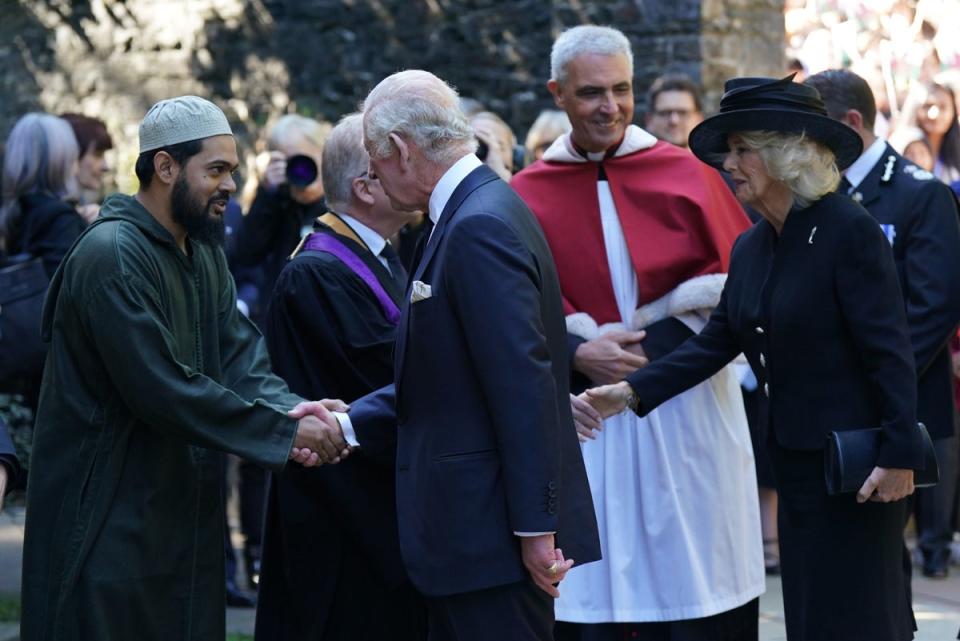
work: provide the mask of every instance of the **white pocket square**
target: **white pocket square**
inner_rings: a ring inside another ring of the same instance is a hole
[[[432,295],[432,290],[430,285],[421,281],[414,281],[412,285],[411,298],[410,300],[411,304],[430,298]]]

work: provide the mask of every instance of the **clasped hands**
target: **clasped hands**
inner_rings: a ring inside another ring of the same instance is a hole
[[[576,370],[588,376],[594,384],[600,385],[578,396],[571,395],[571,407],[579,441],[596,439],[596,432],[602,431],[602,420],[623,410],[630,390],[626,383],[618,383],[631,373],[648,365],[648,359],[641,345],[647,334],[643,331],[632,331],[616,330],[580,344],[574,356],[574,366]]]
[[[324,399],[319,401],[302,402],[288,412],[288,416],[298,420],[296,434],[289,458],[295,462],[307,467],[338,463],[343,460],[350,454],[351,450],[345,439],[339,422],[332,412],[346,412],[350,407],[341,400]]]

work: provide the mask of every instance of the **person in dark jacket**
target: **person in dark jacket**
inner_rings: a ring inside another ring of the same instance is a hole
[[[79,150],[71,126],[61,118],[46,113],[29,113],[20,118],[12,129],[5,145],[0,212],[0,235],[5,253],[9,256],[25,253],[42,259],[47,273],[51,277],[69,248],[85,227],[84,221],[65,199],[74,187]]]
[[[61,118],[46,113],[29,113],[19,119],[10,133],[5,148],[2,183],[2,203],[0,207],[0,248],[7,258],[17,261],[40,258],[47,276],[51,278],[68,250],[87,225],[66,198],[73,190],[76,179],[78,146],[70,125]],[[5,390],[21,393],[27,406],[35,409],[43,365],[43,350],[38,347],[13,380],[4,381]],[[37,328],[41,320],[36,317]]]
[[[260,267],[262,271],[260,300],[268,300],[277,277],[304,234],[312,228],[313,222],[326,211],[322,182],[318,172],[316,178],[307,185],[292,184],[287,177],[287,161],[296,156],[306,156],[319,168],[325,141],[330,125],[292,113],[280,118],[270,130],[267,141],[268,161],[262,173],[255,198],[241,224],[237,227],[230,260],[236,267]],[[254,313],[250,319],[262,327],[263,313]]]
[[[302,457],[302,448],[324,449],[323,424],[311,415],[297,420],[287,413],[303,401],[270,371],[264,339],[236,308],[235,290],[219,240],[224,234],[222,216],[235,185],[232,174],[239,161],[227,117],[213,103],[192,95],[157,102],[141,122],[136,170],[141,187],[135,196],[113,195],[105,201],[101,217],[84,231],[54,276],[44,308],[43,335],[50,343],[34,433],[24,540],[21,638],[25,641],[125,641],[131,639],[223,640],[225,636],[223,529],[219,452],[232,452],[271,469],[281,469],[289,460],[316,464],[317,456]]]
[[[780,543],[786,625],[788,641],[905,641],[913,638],[914,622],[901,565],[901,535],[915,470],[923,468],[921,435],[916,424],[916,376],[907,321],[890,244],[874,219],[851,198],[836,192],[840,172],[860,156],[863,143],[853,130],[829,117],[816,89],[791,82],[790,77],[781,80],[745,78],[728,81],[719,112],[691,132],[691,148],[700,159],[731,172],[738,199],[753,206],[765,218],[740,236],[732,251],[729,276],[720,302],[703,331],[668,356],[629,376],[626,381],[586,391],[586,397],[605,416],[630,408],[641,415],[709,376],[743,351],[756,374],[761,390],[760,417],[769,423],[768,443],[780,497]],[[857,495],[827,496],[822,449],[828,432],[880,426],[883,433],[878,462]]]

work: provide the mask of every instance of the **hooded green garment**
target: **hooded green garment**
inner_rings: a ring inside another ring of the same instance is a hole
[[[285,413],[303,399],[291,394],[283,381],[271,373],[264,341],[254,326],[237,311],[234,285],[222,249],[189,240],[190,256],[181,252],[170,233],[133,197],[117,195],[104,202],[100,219],[77,240],[53,278],[43,314],[43,333],[50,343],[39,403],[28,490],[23,573],[21,638],[25,641],[55,640],[139,641],[216,640],[225,638],[223,527],[219,451],[230,452],[273,470],[283,469],[292,445],[297,423]]]

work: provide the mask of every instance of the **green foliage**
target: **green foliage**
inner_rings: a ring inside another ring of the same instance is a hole
[[[21,605],[19,596],[6,596],[0,595],[0,622],[6,623],[9,622],[16,622],[20,620],[21,612]]]
[[[245,634],[235,633],[228,633],[225,641],[253,641],[253,637]]]
[[[33,435],[33,412],[25,405],[22,397],[18,395],[0,394],[0,417],[4,422],[16,450],[17,455],[24,470],[29,469]]]

